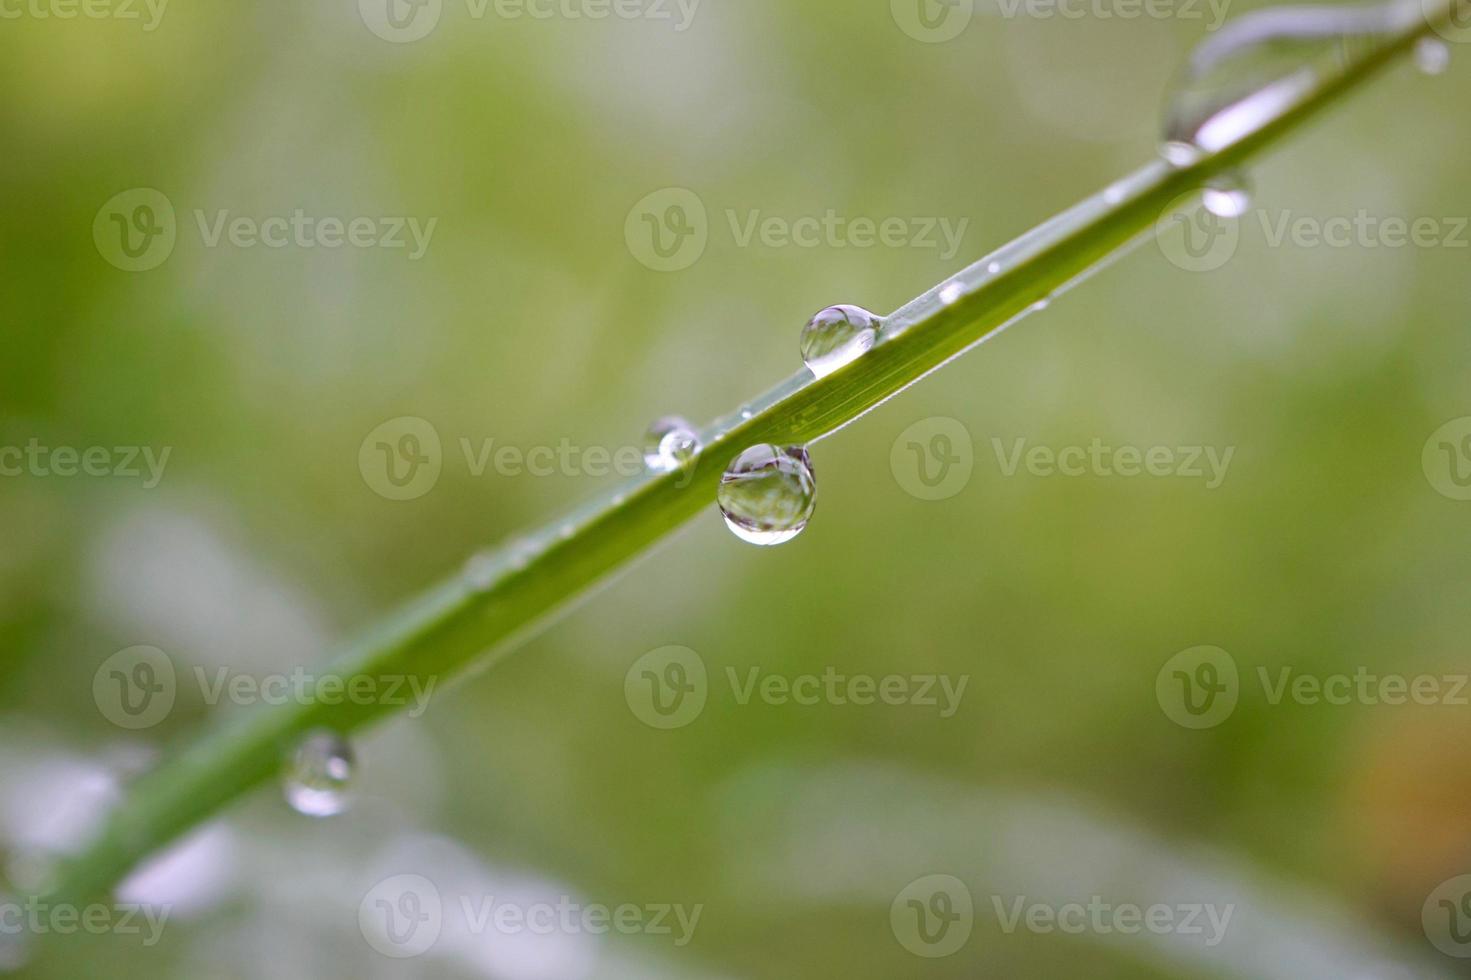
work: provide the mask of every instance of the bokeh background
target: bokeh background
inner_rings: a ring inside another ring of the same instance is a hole
[[[49,936],[9,963],[34,977],[782,978],[812,976],[1417,977],[1471,974],[1436,945],[1435,890],[1471,867],[1471,707],[1272,700],[1260,675],[1465,676],[1471,507],[1421,453],[1442,424],[1471,414],[1468,269],[1465,107],[1471,68],[1460,50],[1441,77],[1397,67],[1255,168],[1253,205],[1269,218],[1432,217],[1448,237],[1432,247],[1273,245],[1253,210],[1230,260],[1209,272],[1184,271],[1152,244],[813,450],[821,502],[808,530],[774,550],[743,545],[711,510],[506,661],[358,740],[357,806],[331,821],[298,816],[271,790],[256,793],[125,884],[119,898],[170,906],[161,942],[118,934]],[[1213,20],[1204,4],[1157,17],[1004,15],[986,6],[942,44],[915,38],[886,0],[703,0],[691,18],[510,18],[445,0],[434,30],[409,44],[382,39],[355,3],[175,4],[158,21],[20,16],[0,20],[4,357],[0,357],[0,445],[170,449],[163,479],[22,473],[0,479],[0,849],[13,889],[86,838],[128,779],[227,714],[185,683],[169,717],[147,730],[122,731],[93,702],[93,673],[119,649],[156,645],[179,667],[257,676],[325,663],[341,640],[482,548],[607,487],[607,478],[474,475],[459,445],[630,447],[656,415],[719,415],[797,369],[797,331],[812,311],[839,301],[885,311],[1150,158],[1169,80]],[[446,900],[703,906],[693,936],[471,933],[452,924],[424,956],[387,958],[363,934],[358,909],[377,881],[404,872],[426,876]],[[268,216],[434,218],[428,249],[208,247],[194,215]],[[724,677],[763,674],[943,675],[969,683],[953,717],[924,706],[738,703]],[[1027,446],[1235,447],[1226,479],[1006,474],[996,452]],[[968,220],[958,255],[927,247],[783,247],[738,241],[729,218],[823,216]],[[1232,908],[1225,936],[1006,928],[996,906],[1090,902]],[[624,699],[624,675],[642,654],[675,643],[698,652],[712,679],[705,711],[677,731],[649,728]],[[406,415],[428,420],[443,441],[443,472],[414,500],[386,500],[359,469],[359,446],[378,425]],[[890,909],[909,883],[934,873],[958,878],[974,898],[974,933],[953,956],[922,958],[899,939]],[[693,190],[708,212],[708,247],[687,269],[654,271],[627,244],[630,208],[668,186]],[[174,251],[146,272],[118,269],[91,231],[100,207],[131,188],[156,188],[178,214]],[[1203,644],[1222,648],[1240,672],[1235,710],[1200,730],[1173,721],[1155,684],[1170,657]],[[934,416],[959,421],[973,438],[972,477],[943,501],[910,494],[890,461],[904,430]]]

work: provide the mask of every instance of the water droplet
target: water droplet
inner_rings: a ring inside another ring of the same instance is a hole
[[[1250,184],[1242,174],[1233,173],[1218,176],[1207,183],[1203,192],[1202,203],[1206,210],[1219,218],[1237,218],[1244,214],[1250,206]]]
[[[1380,46],[1410,17],[1420,13],[1392,0],[1375,6],[1288,6],[1255,11],[1234,19],[1196,47],[1171,92],[1166,107],[1161,153],[1172,164],[1184,167],[1234,144],[1295,107],[1343,71],[1350,58]]]
[[[334,732],[319,730],[308,734],[299,744],[289,759],[283,779],[284,796],[289,805],[298,812],[313,817],[333,816],[346,810],[352,802],[350,787],[355,766],[353,749],[346,739]]]
[[[734,459],[723,475],[718,490],[718,503],[728,527],[741,539],[757,545],[776,545],[790,540],[805,528],[815,508],[816,484],[808,453],[803,447],[780,448],[764,444],[751,447]]]
[[[840,305],[821,310],[803,328],[800,343],[802,357],[806,365],[816,377],[821,378],[850,363],[872,348],[876,342],[881,321],[875,314],[856,306]]]
[[[944,285],[940,290],[939,295],[940,301],[946,305],[950,305],[954,303],[964,295],[965,288],[962,282],[952,280]]]
[[[1000,272],[1001,268],[1001,264],[997,261],[992,261],[987,265],[987,270],[990,274],[994,275]]]
[[[1423,37],[1416,42],[1413,52],[1414,61],[1418,69],[1426,75],[1439,75],[1445,72],[1449,64],[1451,53],[1448,44],[1439,38]]]
[[[498,578],[501,563],[496,552],[491,550],[474,553],[466,562],[463,571],[463,577],[466,584],[472,591],[483,591],[490,588]]]
[[[743,406],[740,410],[739,414],[741,419],[748,420],[753,417],[753,412],[748,406]]]
[[[656,420],[646,433],[644,445],[644,460],[649,469],[658,472],[668,472],[678,469],[694,458],[701,448],[696,430],[692,424],[679,416],[668,416]]]

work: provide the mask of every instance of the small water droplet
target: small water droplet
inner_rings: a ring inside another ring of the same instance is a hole
[[[987,265],[987,270],[990,274],[995,275],[1001,271],[1001,264],[997,261],[992,261]]]
[[[686,464],[697,455],[701,447],[695,427],[680,416],[666,416],[655,421],[647,431],[644,444],[644,462],[649,469],[658,472],[670,472]]]
[[[1416,42],[1413,52],[1414,61],[1418,69],[1424,74],[1433,76],[1443,74],[1448,67],[1451,55],[1449,45],[1439,38],[1423,37]]]
[[[1243,175],[1236,173],[1219,175],[1207,183],[1203,191],[1202,203],[1206,210],[1219,218],[1237,218],[1244,214],[1250,206],[1250,184]]]
[[[954,303],[964,295],[965,288],[962,282],[952,280],[944,285],[940,290],[939,295],[940,301],[946,305],[950,305]]]
[[[747,406],[743,406],[740,410],[740,417],[744,420],[748,420],[753,417],[753,411]]]
[[[840,305],[827,308],[816,314],[803,328],[800,341],[801,355],[806,365],[816,377],[821,378],[854,361],[873,347],[877,340],[881,319],[874,314],[856,306]]]
[[[489,589],[498,578],[501,565],[497,552],[493,550],[485,550],[476,553],[467,559],[463,571],[463,577],[466,585],[473,591],[483,591]]]
[[[1258,10],[1234,19],[1196,47],[1167,99],[1161,147],[1162,156],[1173,165],[1185,167],[1236,143],[1297,106],[1342,72],[1350,58],[1375,49],[1387,41],[1409,16],[1420,13],[1392,0],[1376,5],[1287,6]]]
[[[313,817],[327,817],[341,813],[351,805],[352,797],[350,790],[355,768],[354,753],[347,740],[335,732],[319,730],[306,735],[289,758],[283,778],[284,795],[289,805],[298,812]]]
[[[792,539],[805,528],[815,508],[816,483],[808,452],[802,447],[782,448],[764,444],[750,447],[734,459],[723,475],[717,493],[719,506],[729,529],[744,541],[759,545],[776,545]]]

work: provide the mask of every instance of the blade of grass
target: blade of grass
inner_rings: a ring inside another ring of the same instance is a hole
[[[440,680],[487,665],[610,572],[646,552],[654,543],[712,503],[720,476],[733,455],[753,444],[802,445],[824,438],[1073,284],[1131,245],[1148,238],[1165,208],[1215,175],[1230,172],[1346,94],[1442,24],[1471,0],[1426,0],[1422,12],[1383,43],[1353,57],[1297,101],[1220,151],[1182,167],[1156,160],[918,297],[887,318],[883,340],[855,363],[817,381],[804,369],[740,411],[713,423],[701,433],[704,450],[686,470],[645,476],[477,563],[474,575],[457,574],[409,603],[349,646],[325,673],[342,678],[400,676]],[[384,704],[326,704],[307,698],[309,702],[271,707],[204,739],[138,781],[88,848],[60,869],[52,900],[80,902],[112,885],[143,857],[280,771],[283,757],[304,733],[319,726],[348,733],[396,709]]]

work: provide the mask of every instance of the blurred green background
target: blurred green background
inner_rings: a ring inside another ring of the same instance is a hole
[[[1211,272],[1185,272],[1153,244],[816,448],[818,515],[795,542],[768,551],[740,543],[712,510],[508,660],[358,741],[358,805],[333,821],[295,815],[272,792],[257,792],[122,891],[173,909],[159,943],[119,934],[50,937],[22,970],[35,977],[934,977],[1421,977],[1471,974],[1436,947],[1433,891],[1471,868],[1471,707],[1272,700],[1259,675],[1465,676],[1470,508],[1421,457],[1439,426],[1471,414],[1468,268],[1465,104],[1471,69],[1459,50],[1443,77],[1399,66],[1261,163],[1235,254]],[[0,852],[12,883],[83,839],[128,777],[224,714],[184,681],[174,711],[148,730],[122,731],[93,702],[93,673],[114,652],[142,643],[165,650],[186,682],[196,667],[258,676],[326,662],[337,642],[474,553],[610,485],[589,475],[474,475],[460,446],[637,446],[648,420],[672,411],[706,421],[793,372],[803,320],[833,302],[886,311],[1151,157],[1165,88],[1212,18],[1203,4],[1156,18],[1025,16],[982,9],[942,44],[911,37],[887,2],[704,0],[684,30],[656,16],[514,18],[445,0],[432,32],[408,44],[382,39],[355,3],[176,3],[158,21],[21,15],[0,20],[0,181],[4,194],[0,446],[169,448],[162,480],[25,472],[0,478]],[[570,896],[578,905],[703,906],[689,943],[658,935],[446,933],[424,956],[385,957],[360,929],[359,910],[376,881],[405,872],[428,877],[452,909],[463,897]],[[436,220],[428,249],[208,246],[195,212],[262,219],[299,210],[314,217]],[[725,671],[798,677],[831,667],[848,675],[969,677],[953,717],[922,705],[739,703]],[[995,446],[1235,447],[1225,479],[1007,474]],[[824,216],[968,220],[958,256],[934,248],[741,245],[730,218]],[[997,904],[1083,902],[1233,908],[1223,942],[1171,932],[1006,928]],[[673,643],[697,651],[711,677],[705,711],[676,731],[645,726],[624,698],[624,675],[642,654]],[[131,188],[156,188],[177,212],[175,249],[156,268],[130,273],[111,263],[91,231],[105,202]],[[624,238],[631,208],[667,186],[691,189],[707,209],[708,247],[687,269],[653,271]],[[442,474],[419,498],[386,500],[358,466],[367,434],[403,415],[427,419],[443,442]],[[974,897],[974,934],[953,956],[918,957],[901,940],[890,909],[910,881],[950,874]],[[1155,684],[1172,655],[1203,644],[1223,648],[1240,671],[1235,711],[1202,730],[1172,722]],[[919,500],[890,465],[902,432],[932,416],[958,420],[973,437],[973,476],[947,500]],[[1284,216],[1319,222],[1358,214],[1435,220],[1447,237],[1432,247],[1274,245],[1265,230]]]

